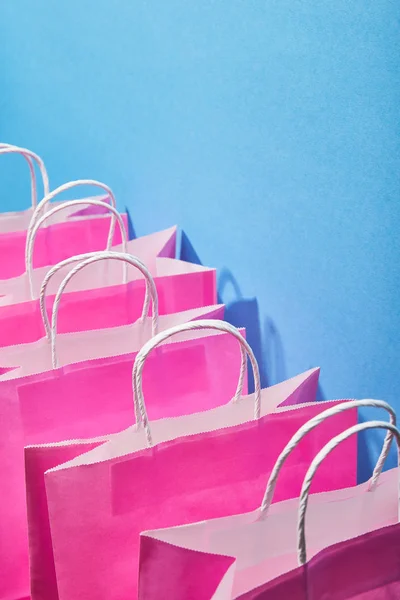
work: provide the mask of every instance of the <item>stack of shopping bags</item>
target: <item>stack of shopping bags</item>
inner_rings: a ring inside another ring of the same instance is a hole
[[[393,439],[400,445],[395,413],[387,403],[377,400],[343,400],[315,401],[320,369],[315,368],[268,388],[261,387],[258,365],[244,332],[224,321],[224,306],[217,303],[215,270],[175,259],[176,227],[129,241],[126,215],[118,214],[115,197],[108,185],[88,179],[67,183],[51,192],[44,163],[33,151],[1,144],[0,154],[17,154],[27,162],[32,179],[32,207],[25,212],[0,214],[0,483],[0,600],[215,600],[260,599],[326,600],[400,598],[399,490],[397,469],[381,473]],[[357,486],[357,432],[371,428],[387,429],[382,452],[370,482]],[[358,424],[358,407],[376,406],[389,412],[389,420]],[[69,190],[75,195],[87,186],[99,188],[100,196],[52,202],[58,195]],[[247,394],[247,365],[254,376],[254,393]],[[37,166],[41,175],[44,198],[39,200]]]

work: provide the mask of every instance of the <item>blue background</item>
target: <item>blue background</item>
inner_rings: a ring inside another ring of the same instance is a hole
[[[134,0],[67,0],[12,0],[0,6],[0,139],[36,150],[45,160],[53,187],[74,178],[98,178],[112,186],[122,208],[128,205],[137,236],[178,223],[184,231],[181,255],[218,268],[220,297],[229,304],[228,317],[235,324],[246,325],[261,363],[264,384],[271,384],[316,365],[322,366],[320,397],[378,397],[400,408],[397,384],[400,358],[399,315],[399,67],[400,4],[394,1],[344,0]],[[1,157],[1,210],[27,207],[29,200],[28,171],[20,159]],[[368,435],[368,450],[361,440],[361,479],[379,450],[379,435]]]

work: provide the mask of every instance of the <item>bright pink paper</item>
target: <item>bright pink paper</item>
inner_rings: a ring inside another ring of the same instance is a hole
[[[396,600],[400,597],[400,524],[395,524],[334,545],[323,550],[311,559],[304,567],[300,567],[252,591],[240,596],[240,600],[281,600],[287,598],[291,600]]]
[[[0,599],[21,598],[29,594],[28,561],[28,548],[23,450],[26,445],[56,442],[71,438],[78,439],[112,434],[128,427],[134,423],[132,380],[132,368],[135,354],[75,364],[38,375],[0,382],[0,479],[3,489],[8,491],[0,496]],[[168,343],[152,353],[146,362],[144,373],[144,386],[150,418],[154,419],[206,409],[227,401],[234,395],[240,362],[237,340],[228,334],[197,335],[190,340]]]
[[[45,477],[59,596],[60,600],[75,598],[118,600],[122,598],[136,598],[138,593],[139,537],[142,531],[188,523],[253,510],[260,504],[268,476],[279,453],[301,425],[333,404],[320,402],[301,407],[279,409],[256,422],[252,421],[217,431],[194,435],[158,444],[152,448],[100,460],[97,453],[107,456],[106,446],[81,457],[78,464],[66,465],[46,473]],[[277,488],[276,501],[297,495],[311,458],[334,435],[357,422],[356,411],[347,411],[324,423],[301,442],[290,458]],[[315,485],[319,491],[356,484],[356,440],[350,439],[344,443],[333,461],[328,458],[316,476]],[[302,393],[304,400],[310,400],[310,390],[304,383],[296,401]],[[278,386],[265,390],[266,395],[277,393]],[[152,590],[156,581],[155,577],[147,579]],[[110,445],[118,444],[118,435]],[[315,390],[315,376],[311,384]],[[342,465],[341,457],[347,457]],[[152,598],[145,594],[144,600]]]
[[[121,326],[134,322],[141,316],[145,293],[145,281],[141,275],[141,279],[134,279],[126,284],[114,285],[107,287],[67,292],[63,294],[60,304],[58,325],[57,329],[58,333],[73,332]],[[161,315],[179,312],[193,308],[216,304],[216,270],[198,266],[167,258],[160,258],[156,260],[154,278],[159,300],[159,311]],[[38,299],[22,303],[4,306],[0,306],[0,347],[10,346],[37,341],[44,337],[45,333]],[[47,297],[47,311],[51,311],[55,295]],[[138,275],[132,269],[131,276]]]
[[[35,241],[33,265],[37,267],[55,264],[71,256],[92,251],[104,250],[107,242],[111,217],[101,215],[96,217],[58,223],[39,229]],[[12,233],[5,233],[0,235],[0,255],[2,259],[0,263],[0,279],[6,279],[20,275],[25,272],[25,262],[26,230]],[[113,239],[113,245],[121,243],[121,231],[116,227]],[[127,215],[123,213],[122,218],[127,229],[128,223]]]

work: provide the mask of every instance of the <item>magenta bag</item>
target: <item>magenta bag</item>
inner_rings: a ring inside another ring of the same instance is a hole
[[[77,200],[66,202],[54,208],[41,217],[37,217],[37,208],[32,219],[32,224],[28,229],[26,237],[25,256],[25,264],[26,272],[21,275],[7,279],[0,280],[0,293],[4,296],[1,300],[2,305],[14,304],[20,302],[34,299],[38,289],[37,273],[42,273],[46,274],[51,267],[51,264],[44,268],[34,269],[33,263],[35,244],[42,224],[55,213],[59,212],[63,212],[65,208],[72,208],[75,210],[82,205],[91,207],[98,208],[111,214],[111,218],[106,250],[110,250],[114,233],[116,223],[118,224],[121,235],[123,251],[127,252],[127,241],[126,220],[120,215],[115,207],[101,200],[91,198],[87,198],[83,200]]]
[[[241,596],[239,600],[281,600],[286,597],[295,600],[397,600],[400,596],[400,569],[399,565],[400,545],[400,527],[397,523],[347,541],[333,545],[328,549],[322,551],[309,561],[306,566],[293,571],[261,587]]]
[[[60,362],[65,365],[108,356],[116,356],[139,350],[142,344],[158,332],[159,327],[163,329],[183,322],[222,310],[222,306],[213,305],[196,310],[180,311],[171,315],[159,315],[158,295],[155,281],[144,264],[135,257],[125,253],[109,252],[97,252],[75,257],[64,262],[69,262],[84,259],[70,271],[61,284],[52,307],[51,326],[47,315],[44,295],[47,281],[53,275],[51,270],[44,280],[40,297],[40,310],[46,336],[35,342],[26,343],[0,348],[0,368],[3,372],[0,380],[12,379],[46,371],[57,367]],[[124,272],[119,274],[120,278],[127,279],[127,267],[133,266],[144,280],[145,286],[145,294],[142,308],[136,302],[137,316],[126,304],[126,291],[124,295],[123,314],[134,323],[119,325],[115,315],[116,304],[112,296],[108,295],[109,302],[105,303],[102,289],[88,291],[88,301],[69,304],[72,320],[81,324],[80,331],[60,335],[58,325],[59,309],[63,294],[70,281],[79,273],[100,262],[122,266]],[[93,324],[98,321],[100,329],[93,329]],[[152,307],[152,319],[147,318]],[[172,294],[178,291],[171,288]]]
[[[339,514],[339,523],[348,515],[347,510],[362,509],[363,513],[351,512],[350,514],[357,526],[349,528],[343,541],[331,544],[324,542],[324,548],[307,561],[306,542],[308,547],[308,532],[304,530],[309,488],[316,469],[327,454],[338,444],[350,435],[371,428],[388,429],[400,447],[400,433],[393,424],[376,421],[370,421],[351,428],[331,441],[319,454],[313,462],[306,476],[301,495],[298,521],[297,558],[301,566],[241,596],[239,600],[280,600],[285,597],[295,600],[394,600],[400,597],[400,531],[398,509],[400,500],[398,481],[398,468],[381,474],[378,484],[373,478],[378,477],[383,465],[378,463],[371,481],[356,488],[347,498],[343,494],[341,501],[334,491],[336,498],[331,500],[331,495],[322,500],[328,520],[320,524],[320,537],[324,536],[324,527],[329,530],[333,529],[335,522],[328,519]],[[328,503],[333,500],[332,510]],[[310,505],[313,499],[311,495]]]
[[[293,437],[279,456],[271,473],[260,509],[252,512],[191,524],[186,526],[152,531],[142,534],[141,546],[140,589],[139,597],[144,600],[160,600],[167,592],[177,600],[189,597],[193,600],[235,600],[262,583],[293,569],[297,564],[296,541],[297,499],[271,505],[278,479],[286,470],[286,462],[295,447],[327,418],[331,419],[336,415],[365,406],[381,407],[389,411],[394,424],[395,414],[392,408],[384,402],[367,400],[338,403],[307,422]],[[366,519],[366,507],[360,492],[353,509],[342,515],[343,501],[355,496],[354,490],[340,490],[319,495],[318,504],[310,509],[312,520],[309,526],[308,544],[313,550],[313,554],[321,548],[364,532],[366,527],[379,527],[382,523],[378,515],[373,514],[374,504],[370,505],[370,513]],[[389,434],[372,480],[377,481],[390,446],[391,439]],[[389,519],[393,511],[387,511],[385,506],[380,518]],[[199,561],[204,572],[195,579]],[[326,598],[322,595],[317,594],[311,598]],[[343,456],[341,464],[346,464],[347,457]],[[307,473],[308,485],[312,482]],[[348,432],[342,433],[347,440]],[[337,506],[331,508],[336,500]],[[162,580],[162,586],[157,584]]]
[[[73,288],[63,295],[58,322],[58,331],[62,333],[125,325],[139,318],[142,311],[145,293],[145,282],[141,273],[130,269],[127,274],[126,284],[122,284],[123,276],[120,265],[112,261],[108,264],[92,261],[83,272],[77,272],[67,289]],[[217,299],[216,282],[216,270],[173,259],[154,257],[152,269],[159,299],[159,314],[167,314],[215,304]],[[49,297],[43,302],[47,287],[47,283],[55,272],[59,276],[58,270],[85,257],[81,255],[64,261],[49,271],[45,278],[40,295],[41,300],[33,300],[0,307],[0,347],[13,346],[37,341],[39,346],[45,344],[44,336],[50,331],[44,327],[43,322],[46,318],[46,310],[51,312],[55,296]],[[18,366],[12,363],[13,350],[0,353],[0,366]],[[127,248],[131,250],[138,246],[136,240],[127,243]],[[8,363],[1,359],[1,354],[8,356]],[[175,241],[175,229],[173,229],[173,238]]]
[[[114,231],[113,222],[107,214],[99,214],[87,216],[86,214],[66,221],[53,223],[38,232],[34,258],[34,267],[53,265],[71,256],[87,252],[101,250],[105,247],[110,226],[112,234],[108,241],[113,245],[121,243],[121,235],[119,231]],[[115,208],[115,199],[109,187],[94,180],[82,180],[62,185],[45,197],[38,205],[33,214],[28,231],[19,231],[0,234],[0,256],[8,258],[0,262],[0,280],[15,277],[24,273],[26,261],[25,248],[28,243],[31,231],[38,222],[42,223],[65,206],[72,207],[69,203],[57,206],[42,216],[42,212],[47,203],[57,195],[74,187],[82,185],[88,185],[98,187],[106,192]],[[0,153],[12,152],[13,148],[0,149]],[[127,214],[122,217],[127,226]]]
[[[8,305],[23,303],[39,297],[40,291],[45,278],[51,269],[54,274],[48,282],[47,293],[53,295],[57,292],[59,286],[66,273],[65,267],[59,267],[59,262],[55,267],[47,266],[34,269],[32,262],[34,246],[31,246],[31,253],[27,255],[27,261],[26,272],[19,276],[5,280],[0,280],[0,307]],[[172,227],[166,230],[139,237],[125,242],[126,231],[121,231],[122,243],[114,246],[112,251],[126,252],[138,258],[145,263],[149,270],[154,275],[157,269],[156,257],[175,258],[176,252],[176,227]],[[104,269],[102,264],[87,269],[82,277],[78,275],[69,286],[69,290],[78,291],[118,284],[121,282],[121,269],[110,268]],[[59,270],[53,270],[58,264]]]
[[[7,491],[0,499],[0,572],[8,575],[0,577],[0,599],[22,598],[29,594],[28,560],[28,538],[26,518],[26,499],[23,450],[25,445],[59,442],[71,437],[77,439],[109,435],[127,428],[135,422],[132,388],[132,366],[138,348],[129,354],[104,358],[69,365],[42,373],[14,379],[9,378],[13,373],[6,373],[0,379],[0,480]],[[148,404],[152,418],[172,416],[219,405],[226,400],[221,394],[221,388],[229,395],[234,395],[233,369],[239,369],[239,358],[234,340],[226,334],[208,334],[187,332],[177,341],[165,345],[153,355],[145,374],[145,387],[150,399]],[[160,327],[183,323],[192,318],[210,317],[223,318],[223,306],[197,308],[184,313],[160,317]],[[88,332],[73,334],[77,338],[76,347],[81,352],[87,345],[85,338]],[[140,331],[137,324],[122,328],[131,336]],[[63,339],[60,335],[57,348],[62,353]],[[198,388],[193,390],[192,377],[198,380]],[[97,336],[93,351],[101,341]],[[151,332],[148,322],[144,329]],[[107,334],[111,335],[114,329],[108,329]],[[105,346],[114,350],[110,343]],[[215,369],[217,361],[221,368]],[[181,368],[186,371],[182,377]]]
[[[139,535],[144,530],[178,525],[254,509],[260,501],[265,481],[280,451],[300,425],[326,408],[326,403],[314,403],[319,371],[315,370],[261,391],[257,365],[248,345],[241,339],[241,345],[249,352],[255,375],[256,393],[208,411],[180,418],[148,422],[141,390],[142,369],[145,358],[160,340],[165,340],[172,332],[164,332],[147,343],[139,353],[135,365],[135,383],[144,431],[131,428],[112,437],[108,442],[46,471],[45,482],[59,600],[70,598],[106,599],[136,598],[139,561]],[[297,495],[311,456],[335,433],[356,422],[357,415],[354,409],[338,416],[311,434],[293,456],[285,478],[280,483],[277,498],[282,499]],[[316,482],[319,491],[355,484],[357,465],[355,440],[351,440],[341,449],[346,459],[345,466],[339,470],[335,462],[329,461],[319,473]],[[199,322],[182,326],[174,331],[206,326]],[[213,327],[220,327],[233,333],[234,329],[227,324],[214,323]],[[187,367],[180,369],[181,377],[187,373]],[[196,378],[192,378],[192,387],[196,387]],[[41,447],[42,459],[47,448]],[[25,452],[35,452],[32,447]]]

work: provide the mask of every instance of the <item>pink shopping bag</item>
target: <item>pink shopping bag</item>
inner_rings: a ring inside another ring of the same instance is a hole
[[[400,433],[393,424],[371,421],[351,428],[342,435],[337,436],[318,455],[308,471],[301,494],[297,527],[297,559],[300,566],[241,596],[239,600],[279,600],[290,597],[294,600],[312,600],[316,599],[337,600],[393,600],[400,597],[400,534],[398,510],[399,503],[398,468],[382,474],[377,485],[365,484],[340,499],[335,492],[323,499],[320,507],[311,495],[308,509],[308,488],[315,470],[328,452],[349,435],[371,428],[389,429],[400,445]],[[338,516],[343,541],[330,544],[324,541],[325,548],[315,553],[315,548],[309,549],[309,530],[314,526],[317,505],[321,515],[325,513],[325,522],[320,521],[319,539],[323,537],[324,528],[330,530],[335,522],[330,519]],[[351,521],[347,516],[348,510],[357,512],[350,512],[355,524],[350,522],[350,530],[343,531],[342,520]],[[307,509],[307,523],[305,531],[305,517]]]
[[[210,411],[175,419],[154,421],[149,428],[141,390],[142,369],[146,356],[159,340],[165,340],[172,332],[163,332],[144,346],[136,358],[135,375],[136,396],[141,410],[144,429],[129,429],[112,437],[108,442],[65,463],[53,467],[45,473],[46,493],[59,598],[80,597],[102,599],[136,598],[139,556],[139,536],[142,531],[159,527],[166,527],[253,509],[259,503],[266,476],[281,449],[300,425],[323,410],[327,404],[314,402],[319,370],[314,370],[270,388],[261,391],[258,369],[251,351],[242,339],[242,344],[249,353],[255,375],[256,393]],[[346,412],[322,426],[308,437],[293,457],[289,474],[279,486],[278,500],[297,495],[312,454],[335,433],[356,422],[355,410]],[[356,444],[351,439],[342,450],[346,456],[345,467],[339,470],[331,460],[319,473],[316,485],[320,491],[352,484],[356,481]],[[202,322],[185,325],[175,331],[206,326]],[[231,325],[213,323],[233,333]]]
[[[145,293],[145,283],[139,271],[129,270],[127,274],[127,283],[122,285],[123,277],[120,265],[114,262],[106,265],[95,261],[76,274],[76,283],[74,287],[68,282],[67,292],[62,298],[58,323],[58,331],[62,333],[124,325],[140,317]],[[210,268],[167,258],[154,259],[153,273],[159,299],[159,313],[166,314],[208,305],[216,304],[216,270]],[[42,339],[47,334],[43,322],[47,311],[52,310],[55,296],[47,297],[45,305],[40,300],[33,300],[13,305],[0,306],[0,347],[12,346],[34,342]],[[83,257],[79,256],[60,263],[62,268]],[[13,351],[6,351],[9,366],[18,366],[9,362],[13,360]],[[135,248],[134,242],[128,242],[127,248]],[[45,284],[40,295],[43,299],[46,292]],[[57,270],[58,266],[48,273],[48,277]],[[0,359],[0,366],[7,366],[4,362]],[[75,280],[75,276],[71,281],[72,285]]]
[[[112,357],[111,352],[118,352],[114,338],[108,337],[104,346],[104,358],[69,365],[34,375],[11,379],[7,373],[0,378],[0,480],[7,491],[0,499],[0,572],[8,575],[0,578],[0,598],[21,598],[29,592],[28,565],[28,551],[23,449],[26,444],[58,442],[70,436],[77,439],[114,433],[126,428],[135,422],[132,389],[132,364],[138,348],[134,343],[135,332],[140,335],[141,329],[139,325],[124,326],[122,333],[126,338],[131,337],[130,354]],[[211,406],[216,406],[226,398],[221,398],[221,388],[233,394],[232,372],[238,365],[237,349],[228,335],[189,333],[174,343],[168,344],[153,356],[146,377],[146,386],[151,398],[149,409],[153,418],[176,415]],[[206,316],[222,318],[223,306],[198,308],[181,314],[160,317],[160,328]],[[86,336],[87,332],[76,334],[76,348],[92,348],[91,353],[97,356],[102,337],[97,336],[89,346]],[[64,338],[60,335],[57,347],[61,355]],[[186,376],[178,379],[179,368],[186,368]],[[193,390],[192,377],[198,380],[199,389]],[[152,330],[147,322],[144,327],[149,336]],[[214,369],[217,361],[222,365],[220,370]],[[111,337],[113,329],[106,331]]]
[[[27,375],[44,372],[61,364],[70,364],[107,356],[116,356],[138,350],[144,342],[157,333],[160,327],[166,329],[165,324],[185,322],[204,313],[203,306],[201,312],[180,311],[174,314],[172,320],[165,315],[159,316],[159,300],[155,281],[144,264],[135,257],[125,253],[109,252],[99,252],[81,255],[84,259],[75,266],[62,282],[54,300],[52,308],[51,325],[47,314],[44,295],[46,279],[40,297],[40,310],[46,336],[35,342],[26,343],[0,348],[0,368],[3,372],[0,380],[19,378]],[[60,305],[64,291],[76,274],[100,262],[105,262],[122,265],[124,270],[122,277],[127,278],[126,266],[133,267],[144,278],[145,292],[143,304],[138,315],[133,315],[126,303],[126,292],[123,306],[126,316],[135,323],[125,326],[114,326],[116,305],[112,297],[108,303],[101,303],[102,289],[90,291],[88,302],[72,304],[72,315],[81,325],[81,331],[58,335],[58,319]],[[209,314],[222,311],[222,306],[211,305],[204,309]],[[101,329],[93,329],[93,315],[97,315]],[[147,318],[152,307],[152,319]]]
[[[264,498],[261,503],[261,509],[248,513],[195,523],[187,526],[152,531],[142,534],[141,545],[139,599],[154,600],[166,595],[178,600],[189,597],[193,600],[234,600],[263,583],[296,567],[296,525],[297,499],[271,505],[279,474],[294,448],[325,420],[346,411],[365,406],[382,407],[390,412],[392,423],[395,423],[395,412],[386,402],[366,400],[337,404],[312,419],[301,428],[289,442],[279,457],[271,473]],[[366,520],[364,507],[360,503],[355,515],[351,510],[341,517],[343,498],[347,503],[354,491],[349,489],[319,494],[318,505],[311,508],[314,521],[310,524],[309,541],[315,551],[334,542],[362,533],[374,523],[373,517]],[[389,434],[372,480],[378,478],[389,449],[391,438]],[[327,513],[326,502],[331,503],[335,496],[338,503],[335,513],[329,503],[330,518]],[[210,574],[195,577],[198,562],[202,563],[204,571]],[[388,514],[385,510],[385,515],[375,516],[375,526],[380,526],[379,518],[387,519]],[[326,598],[317,594],[315,598]],[[357,502],[363,501],[360,496]]]
[[[53,265],[70,256],[86,252],[104,249],[110,227],[110,217],[106,214],[97,214],[89,217],[85,215],[66,221],[53,223],[38,231],[36,246],[33,262],[35,267]],[[38,205],[33,214],[28,231],[19,231],[0,234],[0,255],[8,259],[2,260],[0,266],[0,280],[15,277],[24,273],[26,260],[25,251],[31,232],[37,222],[43,223],[54,215],[63,205],[54,208],[41,217],[42,212],[47,203],[57,195],[80,185],[87,185],[98,187],[107,193],[115,208],[115,199],[110,189],[104,184],[90,180],[83,180],[62,185],[45,197]],[[113,235],[109,241],[115,244],[122,242],[119,230],[111,229]],[[7,152],[13,149],[0,149],[0,153]],[[122,217],[127,226],[127,214]],[[75,205],[66,202],[68,209]]]
[[[121,234],[122,244],[125,253],[127,249],[127,240],[126,221],[118,212],[116,207],[98,199],[87,198],[83,200],[77,200],[66,202],[54,208],[42,216],[37,216],[40,211],[40,207],[37,208],[32,218],[31,223],[26,234],[25,253],[25,265],[26,271],[21,276],[0,280],[0,292],[7,297],[2,297],[2,304],[9,304],[23,301],[35,298],[35,291],[34,278],[35,271],[40,271],[39,269],[35,270],[33,263],[38,233],[42,231],[41,227],[45,221],[51,217],[54,213],[63,212],[65,208],[72,208],[75,210],[83,205],[90,206],[104,210],[111,214],[111,217],[106,250],[110,250],[115,232],[115,225],[117,224]],[[44,271],[45,274],[52,267],[48,264]],[[27,287],[21,287],[23,283]]]
[[[145,263],[149,270],[154,275],[157,269],[156,258],[175,258],[176,250],[176,226],[169,229],[136,238],[113,246],[113,251],[126,252],[135,256]],[[4,280],[0,280],[0,306],[22,303],[39,297],[40,291],[46,275],[53,270],[51,266],[33,268],[34,239],[29,253],[27,253],[27,261],[26,272],[17,277]],[[107,269],[92,266],[89,270],[85,270],[84,277],[78,275],[70,285],[69,289],[74,291],[116,284],[120,282],[120,269],[113,268]],[[66,273],[67,264],[63,267],[59,267],[49,281],[47,287],[47,294],[55,294]],[[124,238],[124,232],[121,232],[121,237]]]

